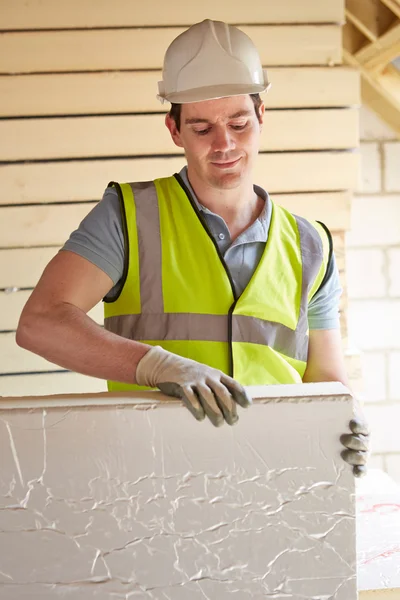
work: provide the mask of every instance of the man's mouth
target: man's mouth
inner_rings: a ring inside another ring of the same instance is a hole
[[[222,169],[228,169],[233,167],[242,159],[240,158],[237,159],[232,161],[212,161],[211,164],[212,164],[216,167]]]

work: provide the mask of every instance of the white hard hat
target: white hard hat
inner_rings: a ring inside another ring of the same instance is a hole
[[[166,51],[163,68],[163,80],[158,83],[159,90],[158,99],[162,102],[185,103],[201,101],[229,96],[266,92],[270,86],[266,71],[262,67],[259,55],[253,42],[246,34],[237,28],[222,22],[207,19],[190,27],[172,42]]]

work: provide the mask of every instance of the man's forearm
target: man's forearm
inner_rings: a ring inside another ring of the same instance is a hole
[[[150,348],[150,346],[126,339],[107,331],[97,324],[80,309],[70,304],[65,303],[57,306],[48,311],[32,311],[27,307],[22,313],[17,332],[16,341],[22,347],[42,356],[49,361],[69,370],[107,380],[119,381],[125,383],[135,383],[135,374],[137,364]]]

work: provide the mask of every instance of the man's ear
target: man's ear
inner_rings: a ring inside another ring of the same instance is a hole
[[[179,147],[183,147],[183,145],[181,140],[180,133],[177,128],[175,121],[170,115],[171,114],[167,113],[165,119],[165,124],[169,131],[172,139],[175,144]]]

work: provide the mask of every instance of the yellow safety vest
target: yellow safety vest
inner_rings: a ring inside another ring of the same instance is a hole
[[[273,204],[268,240],[259,263],[249,283],[241,295],[237,297],[230,274],[216,243],[209,231],[203,217],[179,175],[148,182],[119,184],[111,181],[119,195],[123,217],[126,256],[122,291],[114,298],[109,298],[104,304],[106,329],[124,337],[151,345],[158,345],[171,352],[207,364],[228,374],[244,385],[280,384],[301,382],[307,364],[308,344],[307,304],[323,282],[331,249],[330,234],[323,225],[293,215],[278,205]],[[135,390],[148,388],[130,384],[108,381],[108,390]]]

